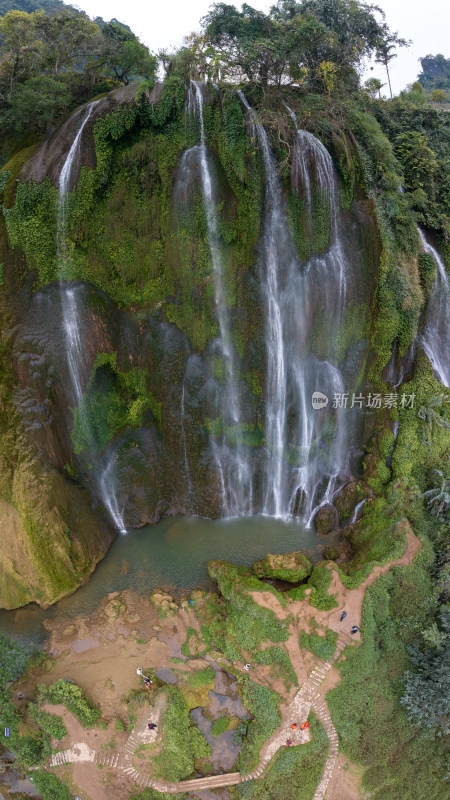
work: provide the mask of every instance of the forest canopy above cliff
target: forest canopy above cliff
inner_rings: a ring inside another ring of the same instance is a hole
[[[61,4],[61,10],[54,10],[53,4],[49,11],[40,9],[33,11],[9,10],[0,20],[0,124],[5,135],[42,131],[57,118],[91,97],[121,84],[128,84],[136,75],[153,81],[156,70],[156,59],[129,29],[114,20],[108,23],[101,20],[93,22],[83,13]]]

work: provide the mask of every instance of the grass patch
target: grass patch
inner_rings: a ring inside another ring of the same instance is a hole
[[[315,566],[307,584],[312,587],[310,598],[310,604],[320,610],[327,611],[332,609],[337,606],[337,601],[335,595],[329,595],[328,591],[332,578],[332,572],[326,564],[321,563]]]
[[[282,680],[285,685],[286,691],[289,691],[292,685],[298,686],[298,679],[288,654],[281,646],[272,646],[260,651],[253,652],[253,661],[258,664],[271,665],[273,676]]]
[[[308,635],[305,631],[301,631],[299,636],[300,646],[308,650],[321,659],[325,661],[331,661],[335,652],[338,634],[334,631],[328,629],[325,636],[321,636],[313,632]]]

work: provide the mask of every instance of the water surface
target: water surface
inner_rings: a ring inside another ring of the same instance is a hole
[[[199,518],[171,518],[129,533],[125,536],[118,536],[104,559],[98,566],[86,584],[71,595],[45,611],[33,603],[15,611],[0,611],[0,628],[16,638],[41,645],[47,636],[41,623],[47,618],[61,618],[94,611],[103,597],[113,591],[131,589],[146,594],[158,588],[165,588],[177,597],[196,588],[211,589],[215,586],[209,577],[207,567],[209,560],[222,559],[237,565],[250,565],[268,553],[285,553],[299,549],[316,561],[322,557],[323,549],[336,539],[336,534],[318,537],[313,529],[306,529],[297,521],[286,522],[271,518],[259,516],[228,520],[214,520]]]

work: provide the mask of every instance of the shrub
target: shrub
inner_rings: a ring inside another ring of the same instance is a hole
[[[327,629],[325,637],[319,635],[313,632],[308,635],[303,631],[300,632],[300,645],[307,649],[319,658],[325,661],[331,661],[335,652],[337,639],[337,633]]]
[[[253,718],[247,725],[247,732],[237,762],[237,766],[241,774],[246,774],[257,765],[261,748],[264,743],[280,725],[281,719],[278,709],[280,698],[275,692],[266,687],[256,683],[246,677],[241,678],[243,703]]]
[[[100,716],[100,711],[83,693],[80,687],[65,680],[61,679],[47,688],[43,684],[39,688],[39,703],[47,702],[55,705],[60,704],[64,704],[70,712],[74,714],[84,727],[91,727],[96,723]]]
[[[29,711],[30,716],[46,734],[57,740],[64,738],[67,734],[67,730],[60,716],[43,711],[35,704],[30,704]]]
[[[211,729],[211,733],[215,738],[221,735],[228,729],[229,725],[229,718],[226,716],[222,716],[213,722]]]
[[[46,772],[42,770],[38,770],[33,773],[33,782],[38,792],[42,795],[44,800],[72,800],[72,794],[66,784],[59,780],[57,776],[51,773]]]

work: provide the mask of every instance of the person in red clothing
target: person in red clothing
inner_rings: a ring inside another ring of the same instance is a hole
[[[293,744],[292,740],[288,739],[286,742],[287,747],[288,746],[291,746]]]
[[[292,722],[291,727],[293,730],[297,730],[298,729],[298,725],[297,723],[293,723]]]
[[[300,727],[302,731],[310,728],[310,724],[306,721],[302,723]]]

